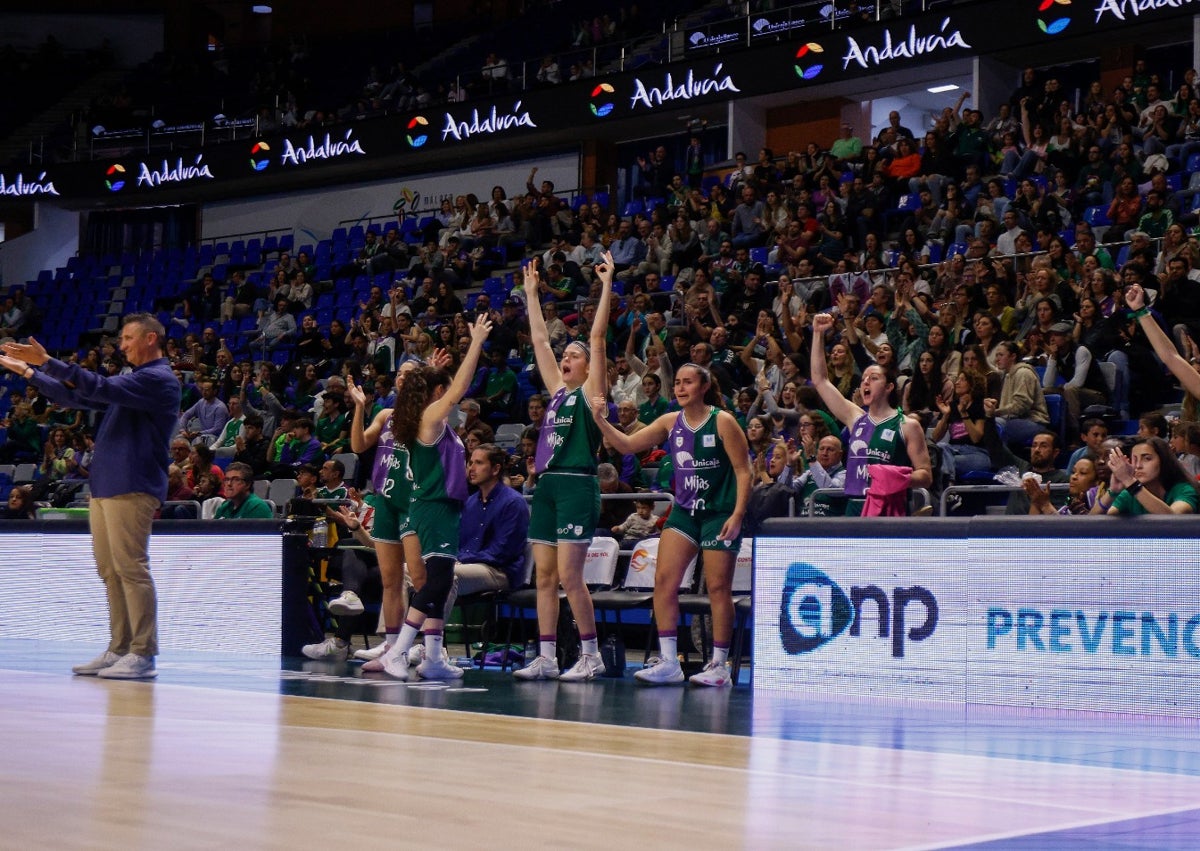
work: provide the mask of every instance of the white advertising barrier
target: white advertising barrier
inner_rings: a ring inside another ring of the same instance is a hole
[[[159,642],[162,651],[227,649],[236,654],[278,655],[282,628],[281,589],[282,552],[280,535],[239,534],[235,535],[151,535],[150,564],[158,595]],[[110,638],[104,585],[97,574],[90,535],[82,533],[5,533],[0,552],[0,638],[33,639],[106,644]]]
[[[897,538],[760,538],[755,547],[754,687],[799,693],[906,699],[1037,708],[1200,716],[1200,539],[1019,537]]]
[[[918,563],[904,556],[906,543],[889,539],[769,538],[760,535],[755,541],[755,618],[753,679],[755,688],[813,694],[964,701],[965,697],[964,656],[968,596],[963,551],[950,547],[929,550]]]
[[[1155,714],[1200,716],[1200,541],[1189,539],[973,539],[970,544],[971,590],[966,672],[969,700],[975,703],[1140,712]]]

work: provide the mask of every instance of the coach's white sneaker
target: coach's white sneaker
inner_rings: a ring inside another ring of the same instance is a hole
[[[156,677],[157,673],[154,658],[131,653],[127,653],[114,664],[101,670],[96,675],[101,678],[112,679],[148,679]]]
[[[75,666],[71,669],[75,675],[91,676],[95,676],[101,671],[117,663],[122,657],[118,654],[106,650],[94,659],[87,663]]]

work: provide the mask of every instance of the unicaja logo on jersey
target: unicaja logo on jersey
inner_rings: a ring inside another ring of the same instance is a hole
[[[801,79],[808,80],[816,78],[823,71],[823,64],[815,64],[804,67],[801,62],[810,54],[820,54],[824,52],[824,48],[819,43],[809,42],[800,47],[796,54],[794,68],[795,72]]]
[[[614,94],[615,90],[611,84],[607,83],[600,83],[592,90],[590,107],[593,115],[599,118],[605,117],[612,113],[615,104],[608,98]]]
[[[270,148],[268,144],[260,141],[255,143],[252,147],[250,153],[250,163],[253,170],[259,172],[264,171],[270,165]]]
[[[1070,6],[1072,0],[1040,0],[1038,11],[1039,15],[1037,21],[1040,30],[1047,35],[1055,35],[1064,31],[1071,22],[1071,18],[1065,15],[1056,19],[1048,21],[1041,16],[1051,10],[1057,5]]]
[[[106,171],[106,177],[105,184],[108,189],[113,192],[117,192],[124,188],[125,184],[124,175],[126,170],[120,163],[110,166]]]
[[[428,126],[429,122],[425,117],[417,115],[408,122],[406,139],[411,148],[418,148],[424,145],[428,141],[428,136],[420,128]]]

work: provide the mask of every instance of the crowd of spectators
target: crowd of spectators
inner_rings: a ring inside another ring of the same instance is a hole
[[[528,311],[541,310],[554,346],[585,338],[596,318],[592,267],[605,248],[613,253],[619,295],[607,331],[612,419],[628,432],[672,407],[673,371],[692,361],[712,370],[725,405],[746,428],[760,486],[779,486],[802,500],[815,490],[837,487],[844,451],[841,432],[810,384],[812,317],[830,312],[835,322],[824,341],[830,382],[857,403],[861,372],[877,362],[892,374],[902,409],[926,429],[935,471],[935,489],[971,475],[989,477],[1007,466],[1046,474],[1068,469],[1092,446],[1091,459],[1102,479],[1108,471],[1090,434],[1102,425],[1106,437],[1141,417],[1143,435],[1171,436],[1166,426],[1145,427],[1163,405],[1178,400],[1173,383],[1122,299],[1134,283],[1152,293],[1151,311],[1182,357],[1194,364],[1200,353],[1200,244],[1191,232],[1189,115],[1200,115],[1189,69],[1173,100],[1141,62],[1109,93],[1094,86],[1080,111],[1033,69],[993,117],[966,106],[964,97],[917,140],[896,114],[865,143],[848,127],[827,148],[813,143],[780,159],[765,148],[753,160],[740,153],[716,185],[672,161],[661,147],[639,163],[649,197],[663,191],[647,212],[621,218],[598,204],[563,204],[550,183],[530,174],[523,194],[494,186],[487,201],[465,195],[444,206],[412,253],[395,251],[386,265],[394,286],[374,288],[352,308],[318,323],[312,296],[337,284],[310,280],[316,273],[305,257],[280,256],[269,293],[247,293],[244,278],[200,281],[178,308],[186,321],[200,319],[201,333],[172,339],[166,352],[185,387],[179,437],[240,461],[260,477],[294,477],[299,469],[346,451],[347,381],[362,386],[373,412],[390,405],[394,373],[407,360],[423,360],[444,349],[453,368],[470,340],[469,325],[480,314],[492,319],[488,351],[467,392],[459,429],[469,451],[507,425],[514,456],[506,469],[514,486],[528,491],[537,484],[527,463],[545,401],[529,368]],[[538,260],[542,273],[540,304],[527,304],[521,286],[475,292],[471,248],[496,244],[507,234]],[[660,450],[636,458],[606,450],[600,479],[606,492],[665,487]],[[218,336],[221,319],[259,313],[259,325],[245,338]],[[57,455],[71,441],[60,436],[36,450],[49,470],[65,472],[71,461]],[[98,369],[121,369],[111,346],[77,354]],[[608,532],[640,525],[626,505],[601,521]],[[368,271],[388,240],[372,238],[355,263]],[[20,425],[0,452],[19,458]],[[1198,420],[1194,398],[1184,398],[1183,424]],[[760,504],[778,507],[780,487]]]

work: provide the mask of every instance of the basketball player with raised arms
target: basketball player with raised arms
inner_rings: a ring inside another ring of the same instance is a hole
[[[849,429],[849,450],[846,461],[846,493],[849,498],[846,513],[850,516],[860,516],[869,482],[868,465],[883,465],[912,467],[909,487],[928,487],[932,481],[932,471],[924,434],[919,423],[899,410],[895,374],[879,364],[869,365],[862,373],[860,395],[866,410],[844,397],[837,387],[828,380],[824,336],[834,324],[834,317],[826,312],[814,316],[812,352],[810,360],[812,382],[829,411]]]
[[[605,252],[602,262],[593,268],[602,286],[587,346],[577,340],[568,344],[559,360],[554,354],[539,303],[539,277],[536,257],[525,268],[523,281],[536,364],[550,400],[541,423],[535,458],[537,482],[533,497],[529,533],[535,561],[540,654],[513,675],[522,680],[561,679],[565,681],[591,681],[604,670],[598,647],[592,601],[583,578],[584,562],[601,511],[596,457],[601,444],[600,432],[591,415],[588,399],[606,394],[606,342],[613,277],[612,253]],[[557,659],[558,591],[560,584],[565,592],[581,636],[581,655],[574,667],[560,674]]]

